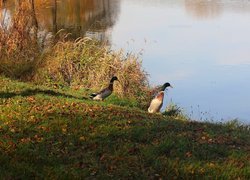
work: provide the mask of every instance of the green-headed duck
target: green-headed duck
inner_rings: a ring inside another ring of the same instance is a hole
[[[103,100],[112,94],[113,90],[113,84],[116,79],[118,82],[118,79],[115,75],[110,81],[109,86],[101,90],[100,92],[96,93],[92,93],[90,96],[91,99],[96,100],[102,101]]]
[[[161,88],[159,93],[153,98],[148,109],[148,112],[151,113],[155,113],[160,112],[160,110],[163,104],[164,94],[164,92],[167,87],[171,87],[171,88],[173,87],[169,84],[171,83],[165,83]]]

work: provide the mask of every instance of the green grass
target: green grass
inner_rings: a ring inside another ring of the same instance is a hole
[[[136,101],[120,100],[114,95],[103,102],[94,102],[88,99],[88,91],[82,90],[60,89],[49,89],[45,87],[14,81],[0,76],[0,179],[27,179],[31,178],[68,179],[76,178],[91,179],[164,179],[202,179],[250,179],[250,132],[248,126],[241,126],[236,123],[218,124],[195,122],[169,116],[156,115],[149,114],[144,110],[137,108]]]

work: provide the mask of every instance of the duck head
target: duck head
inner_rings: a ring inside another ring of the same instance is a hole
[[[110,81],[110,83],[113,83],[115,81],[119,81],[117,77],[115,76],[114,75]]]
[[[163,91],[168,87],[169,87],[173,88],[170,83],[166,82],[161,88],[161,91]]]

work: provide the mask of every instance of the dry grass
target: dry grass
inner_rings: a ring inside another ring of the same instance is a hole
[[[115,84],[115,92],[118,96],[130,99],[135,99],[145,107],[150,100],[147,74],[142,68],[142,63],[140,59],[137,55],[129,54],[125,55],[124,51],[112,51],[108,45],[88,38],[79,38],[74,41],[70,40],[66,37],[62,36],[63,33],[58,33],[55,39],[62,38],[53,44],[53,46],[45,49],[41,49],[42,45],[38,43],[39,41],[37,36],[38,28],[32,1],[25,0],[20,2],[16,14],[12,17],[11,22],[8,26],[0,28],[0,73],[4,74],[9,77],[25,80],[32,80],[37,84],[41,84],[49,86],[65,86],[77,88],[92,89],[90,90],[97,91],[108,85],[111,77],[117,75],[120,82]]]
[[[115,52],[110,49],[110,47],[105,44],[86,38],[82,38],[73,42],[71,41],[62,41],[57,43],[39,66],[41,67],[36,74],[34,81],[40,84],[44,83],[47,85],[59,85],[75,87],[78,86],[87,89],[99,90],[108,84],[111,77],[116,75],[120,81],[119,83],[115,83],[115,92],[119,95],[124,97],[125,96],[129,98],[136,98],[141,102],[148,90],[148,84],[147,73],[142,68],[141,60],[136,56],[131,54],[125,55],[122,50]]]
[[[39,55],[39,48],[37,38],[37,28],[35,25],[35,18],[33,13],[32,6],[28,0],[20,1],[18,9],[15,13],[11,20],[11,24],[5,26],[1,26],[0,31],[0,72],[8,76],[12,77],[19,78],[23,76],[29,72],[34,68],[35,61],[36,61]],[[1,18],[4,19],[4,17]]]

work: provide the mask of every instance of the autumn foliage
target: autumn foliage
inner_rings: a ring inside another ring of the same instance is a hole
[[[124,55],[123,51],[112,51],[109,46],[87,38],[83,38],[75,41],[65,41],[59,42],[53,47],[51,51],[40,65],[40,67],[34,77],[34,81],[40,84],[42,83],[48,85],[58,85],[75,87],[79,87],[87,89],[93,89],[98,90],[108,85],[111,77],[115,75],[118,76],[119,82],[115,83],[115,93],[122,97],[131,98],[135,98],[139,101],[143,101],[149,88],[146,72],[142,68],[142,64],[138,57],[134,55]]]
[[[20,1],[18,9],[11,20],[10,24],[6,24],[2,23],[4,25],[0,29],[0,72],[8,76],[13,77],[17,77],[19,78],[24,76],[31,72],[34,67],[34,65],[39,56],[39,48],[37,38],[37,29],[35,17],[33,13],[32,7],[28,0]],[[3,20],[6,17],[2,17]]]
[[[126,54],[121,50],[113,51],[108,44],[102,43],[89,38],[80,38],[73,40],[66,34],[58,32],[54,37],[49,40],[52,42],[44,42],[42,37],[38,37],[37,21],[35,14],[35,10],[29,0],[20,1],[18,9],[11,22],[8,26],[0,28],[0,73],[4,74],[9,77],[32,81],[37,84],[50,86],[91,89],[97,91],[107,85],[111,77],[115,75],[118,76],[120,82],[115,84],[115,93],[119,96],[137,100],[142,106],[146,106],[147,102],[150,101],[148,78],[147,74],[142,67],[142,62],[139,56],[132,54]],[[43,43],[47,43],[51,45],[44,47]]]

